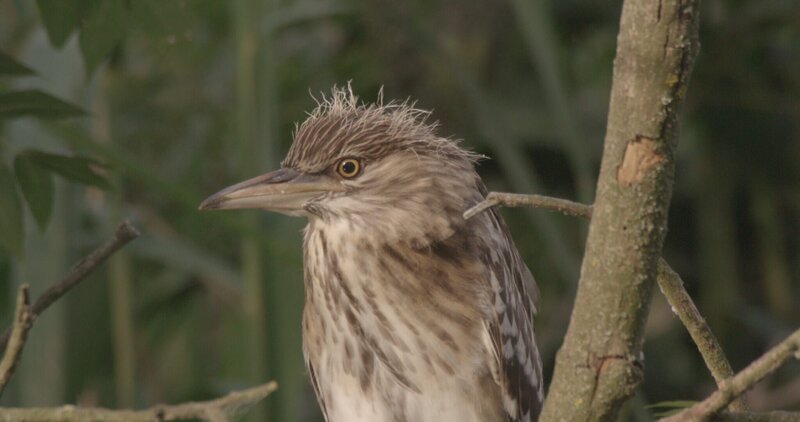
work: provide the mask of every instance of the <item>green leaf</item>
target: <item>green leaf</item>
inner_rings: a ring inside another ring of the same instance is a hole
[[[83,22],[80,34],[80,46],[87,71],[90,75],[96,66],[112,53],[114,49],[120,42],[125,34],[127,24],[125,7],[122,0],[103,0],[97,8]]]
[[[0,76],[4,76],[8,75],[13,76],[20,76],[29,75],[34,73],[34,71],[23,64],[17,61],[12,57],[4,52],[0,51]]]
[[[23,224],[22,205],[16,187],[16,182],[12,173],[4,164],[0,163],[0,245],[13,254],[21,257],[23,245]]]
[[[47,170],[37,165],[34,159],[26,151],[16,156],[14,163],[14,170],[17,180],[30,209],[32,214],[41,230],[45,229],[51,214],[53,202],[54,190],[54,185],[51,173]]]
[[[644,406],[648,409],[654,410],[654,416],[660,418],[668,417],[678,413],[698,403],[697,401],[677,400],[679,401],[666,401]]]
[[[32,150],[29,150],[24,152],[36,165],[56,173],[65,178],[72,181],[94,186],[104,190],[109,190],[113,188],[106,178],[95,170],[95,167],[104,167],[101,163],[91,158],[80,156],[69,156]]]
[[[97,0],[37,0],[37,3],[43,23],[46,29],[51,44],[59,48],[63,46],[66,41],[75,29],[78,28],[83,18],[95,8],[98,4]]]
[[[80,116],[86,114],[81,108],[52,96],[39,90],[24,90],[20,91],[0,92],[0,120],[28,115],[43,118],[62,118]]]
[[[645,406],[645,408],[650,409],[682,409],[690,407],[698,403],[697,401],[683,400],[677,400],[675,401],[665,401],[652,404]]]

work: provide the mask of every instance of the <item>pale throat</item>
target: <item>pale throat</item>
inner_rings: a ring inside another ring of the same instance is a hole
[[[320,350],[310,352],[310,359],[315,360],[315,353],[323,353],[346,366],[353,355],[352,345],[342,338],[365,338],[372,348],[379,347],[388,367],[404,366],[413,382],[414,377],[437,372],[444,377],[462,365],[472,366],[481,345],[466,339],[479,337],[481,312],[458,301],[448,300],[453,291],[443,283],[436,283],[431,277],[441,279],[444,275],[433,272],[426,258],[420,258],[406,240],[398,241],[395,234],[386,235],[358,229],[359,223],[345,219],[315,219],[306,228],[304,247],[306,265],[306,343]],[[416,349],[427,345],[428,355],[422,354]]]

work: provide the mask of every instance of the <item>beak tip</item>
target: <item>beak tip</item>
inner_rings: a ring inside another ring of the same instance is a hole
[[[198,210],[201,211],[213,210],[219,208],[219,203],[218,199],[214,197],[210,197],[201,202],[199,206],[198,205]]]

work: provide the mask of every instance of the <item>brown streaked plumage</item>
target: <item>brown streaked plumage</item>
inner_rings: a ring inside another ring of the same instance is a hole
[[[462,149],[454,142],[436,135],[435,126],[424,123],[428,114],[405,104],[359,105],[350,90],[336,90],[296,130],[295,139],[280,170],[234,185],[205,200],[200,209],[260,208],[309,218],[304,241],[306,299],[303,322],[304,348],[309,375],[325,417],[328,422],[437,421],[536,421],[542,401],[541,365],[533,329],[537,289],[531,274],[519,256],[503,220],[494,209],[465,221],[461,212],[482,200],[487,192],[474,167],[477,156]]]

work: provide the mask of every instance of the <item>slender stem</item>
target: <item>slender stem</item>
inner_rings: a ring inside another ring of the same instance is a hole
[[[16,305],[10,340],[0,363],[0,397],[18,364],[32,321],[29,306],[29,298],[28,294],[29,288],[28,284],[24,284],[19,287]]]
[[[127,243],[139,236],[138,232],[127,220],[120,224],[111,238],[72,267],[63,278],[40,295],[30,309],[31,321],[35,320],[41,313],[70,290],[82,281],[110,256]],[[0,339],[0,349],[6,348],[11,332],[10,327]]]
[[[724,381],[717,391],[703,401],[680,413],[661,420],[665,422],[692,421],[703,421],[722,410],[730,403],[765,377],[776,370],[791,358],[800,358],[800,330],[797,330],[785,340],[764,354],[733,377]]]
[[[273,142],[274,112],[268,101],[263,101],[264,87],[272,82],[273,75],[269,66],[263,67],[261,61],[264,49],[269,47],[271,33],[262,33],[259,26],[265,11],[271,3],[253,0],[237,0],[232,2],[236,47],[236,106],[235,110],[239,157],[238,163],[239,177],[248,178],[264,170],[264,163],[271,165],[269,144]],[[239,248],[242,278],[242,297],[246,335],[245,358],[248,378],[258,383],[266,378],[268,361],[266,304],[264,292],[264,261],[263,250],[254,233],[261,227],[255,215],[251,214],[244,218],[244,224],[251,234],[242,239]],[[268,420],[268,409],[259,405],[251,413],[249,420],[256,421]],[[269,60],[276,59],[273,54]]]
[[[778,206],[780,196],[774,191],[765,186],[756,183],[751,189],[752,194],[751,211],[753,221],[756,226],[754,232],[756,249],[762,270],[766,304],[770,311],[781,318],[790,319],[793,309],[792,292],[793,288],[791,272],[788,263],[783,257],[790,254],[785,249],[787,233],[780,222],[780,210]]]
[[[499,205],[507,207],[522,207],[539,208],[562,213],[568,215],[580,217],[587,219],[591,218],[592,206],[562,199],[539,195],[533,195],[496,192],[490,192],[487,196],[485,200],[481,202],[464,212],[463,217],[468,219],[492,207]]]
[[[135,340],[132,304],[132,271],[130,258],[123,250],[110,259],[109,266],[110,283],[109,296],[112,313],[112,333],[114,352],[114,368],[116,399],[116,405],[122,407],[130,407],[134,405],[136,396],[135,353]]]
[[[116,403],[118,407],[132,407],[135,403],[136,395],[135,344],[134,321],[132,309],[133,295],[133,268],[129,257],[124,251],[120,251],[110,258],[108,266],[108,300],[109,300],[111,336],[113,348],[113,362]],[[103,72],[95,95],[93,111],[94,117],[91,121],[91,135],[101,144],[111,144],[115,142],[114,131],[114,113],[108,93],[115,77],[112,72]],[[125,179],[118,174],[112,176],[118,187],[117,194],[109,197],[109,204],[112,216],[116,219],[123,213],[123,199],[126,188]]]
[[[237,413],[245,411],[265,398],[277,389],[277,383],[273,381],[262,385],[245,390],[232,392],[223,397],[203,402],[191,402],[175,405],[159,405],[143,410],[115,410],[100,408],[85,408],[69,405],[50,408],[0,408],[0,422],[13,421],[55,420],[65,422],[81,421],[134,422],[170,421],[194,419],[205,421],[225,421]]]

